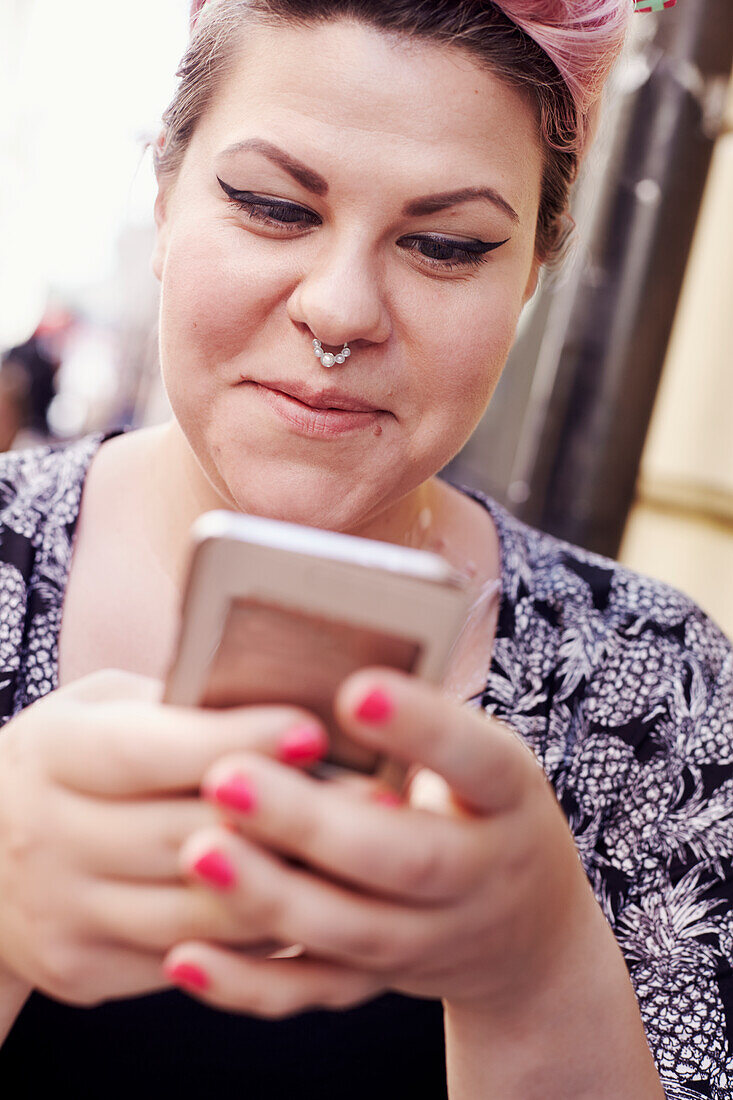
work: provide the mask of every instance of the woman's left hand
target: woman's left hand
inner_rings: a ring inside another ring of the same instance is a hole
[[[268,944],[301,944],[300,957],[258,958],[227,946],[201,942],[180,943],[167,956],[165,969],[173,981],[217,1007],[276,1018],[319,1007],[347,1007],[389,989],[489,1012],[511,1010],[551,988],[573,957],[574,943],[586,943],[603,924],[564,815],[536,758],[506,726],[447,697],[438,687],[392,669],[360,669],[341,684],[333,706],[341,728],[359,742],[436,773],[446,781],[446,796],[440,808],[416,804],[417,783],[411,803],[389,807],[376,798],[377,786],[322,781],[253,753],[219,760],[206,777],[203,793],[222,809],[222,826],[192,834],[181,852],[182,870],[196,883],[219,894],[221,905],[231,907],[251,936],[253,928]],[[362,704],[370,695],[373,720],[357,717]]]

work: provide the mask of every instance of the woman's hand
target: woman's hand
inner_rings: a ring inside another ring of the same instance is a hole
[[[505,726],[448,699],[438,688],[391,669],[369,669],[355,674],[342,683],[334,704],[342,729],[362,743],[428,769],[447,783],[440,812],[417,804],[421,777],[413,784],[412,805],[391,808],[370,797],[358,797],[340,783],[321,782],[255,755],[235,755],[218,761],[205,777],[204,791],[230,828],[212,826],[193,835],[182,848],[182,871],[202,882],[211,873],[210,889],[224,910],[264,937],[302,946],[301,958],[253,960],[206,942],[179,944],[167,958],[168,973],[215,1005],[268,1016],[288,1015],[309,1007],[351,1004],[360,990],[358,979],[371,979],[372,989],[389,988],[487,1011],[508,1012],[551,984],[582,935],[605,926],[582,868],[568,825],[535,756]]]
[[[217,813],[197,795],[202,779],[214,760],[239,749],[306,764],[326,749],[324,730],[305,712],[289,706],[235,708],[220,712],[160,705],[161,683],[129,673],[110,671],[90,675],[37,701],[0,730],[0,987],[2,972],[66,1002],[86,1004],[152,991],[168,985],[160,968],[164,953],[183,938],[204,937],[250,946],[256,942],[239,915],[224,911],[207,890],[192,890],[179,874],[178,857],[185,837],[215,823]],[[289,731],[301,725],[294,741]]]

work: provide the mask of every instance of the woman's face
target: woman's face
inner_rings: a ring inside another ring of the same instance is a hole
[[[174,183],[163,182],[156,208],[158,234],[153,266],[161,282],[161,354],[165,385],[176,418],[210,483],[230,508],[336,530],[361,531],[405,507],[413,491],[446,465],[468,439],[488,404],[513,339],[520,311],[536,285],[534,241],[543,161],[533,109],[521,94],[484,72],[459,50],[390,37],[352,21],[336,21],[314,29],[258,28],[247,32],[237,65],[196,131]],[[278,397],[284,415],[271,406],[265,386],[305,386],[310,396],[336,389],[381,411],[336,435],[313,434],[289,418],[294,407]],[[325,369],[313,353],[313,336],[334,352],[348,341],[352,354],[344,364]]]

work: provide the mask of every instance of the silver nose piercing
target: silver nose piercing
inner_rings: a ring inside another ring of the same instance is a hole
[[[320,359],[323,366],[328,368],[332,367],[335,363],[342,364],[352,354],[347,344],[345,343],[341,352],[334,354],[328,352],[324,352],[320,341],[314,338],[313,343],[314,353]]]

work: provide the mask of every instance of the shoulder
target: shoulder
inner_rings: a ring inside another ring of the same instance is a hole
[[[733,776],[733,645],[712,619],[690,598],[672,586],[533,529],[494,504],[492,510],[503,546],[504,596],[487,694],[488,709],[514,726],[535,750],[568,810],[575,817],[610,813],[622,792],[644,787],[658,817],[680,792],[704,783],[707,794],[728,783],[728,768]]]
[[[0,454],[0,559],[7,560],[2,550],[12,541],[12,535],[33,540],[51,523],[72,524],[78,514],[82,486],[87,469],[103,438],[101,434],[94,434],[69,444],[47,445]]]
[[[655,657],[677,655],[676,672],[680,672],[685,659],[705,669],[706,676],[717,676],[731,659],[732,644],[710,617],[691,598],[668,583],[637,572],[617,562],[541,532],[512,517],[507,511],[494,504],[492,508],[503,548],[504,594],[507,607],[507,633],[531,648],[533,635],[547,622],[555,645],[553,651],[559,665],[567,663],[574,645],[585,653],[587,675],[627,657],[636,676],[644,677],[638,662],[641,655],[646,656],[646,681],[651,683],[649,674]]]
[[[673,628],[682,623],[691,612],[699,610],[692,599],[667,583],[636,572],[611,559],[576,546],[529,526],[511,515],[507,510],[492,502],[492,509],[503,547],[503,566],[506,572],[510,599],[531,595],[534,601],[544,601],[559,611],[586,609],[589,614],[595,612],[611,626],[617,626],[622,622],[641,628],[647,621]]]
[[[521,734],[540,759],[566,815],[593,891],[614,932],[630,971],[649,1044],[670,1096],[697,1096],[696,1085],[724,1084],[730,1068],[726,1059],[733,922],[730,903],[733,887],[733,645],[715,623],[687,596],[666,584],[528,527],[495,504],[491,507],[504,550],[505,600],[497,643],[498,658],[487,689],[488,706]]]
[[[0,725],[19,709],[53,688],[56,646],[65,589],[86,474],[105,436],[100,432],[69,444],[46,445],[0,454]]]

